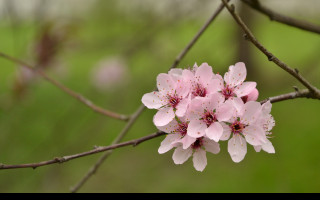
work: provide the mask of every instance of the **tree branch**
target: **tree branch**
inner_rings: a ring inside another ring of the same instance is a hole
[[[260,102],[262,104],[267,103],[265,102],[270,101],[271,103],[275,103],[284,101],[293,99],[302,98],[308,98],[320,100],[320,98],[314,96],[312,92],[311,92],[307,89],[299,91],[298,90],[294,92],[286,94],[278,95],[280,96],[271,97]]]
[[[35,169],[41,167],[49,165],[57,164],[61,164],[72,160],[88,156],[107,151],[124,147],[129,146],[134,146],[134,147],[142,143],[155,138],[166,135],[166,133],[162,132],[157,132],[157,133],[137,139],[122,143],[104,147],[98,147],[93,150],[77,154],[62,157],[58,157],[48,161],[42,161],[44,162],[26,164],[16,165],[10,165],[0,164],[0,170],[18,169],[25,168],[31,168]]]
[[[224,3],[228,10],[235,20],[238,23],[245,33],[245,35],[246,39],[253,43],[259,50],[267,56],[268,60],[273,62],[281,68],[290,74],[294,77],[301,83],[310,90],[316,98],[320,98],[320,90],[314,86],[306,79],[300,74],[298,69],[294,69],[290,67],[286,64],[280,60],[274,55],[270,52],[257,40],[253,34],[240,17],[235,11],[235,9],[234,4],[230,6],[226,0],[222,0],[223,4]]]
[[[280,23],[286,24],[286,25],[301,29],[307,31],[315,33],[320,34],[320,26],[318,25],[313,24],[306,21],[299,20],[294,18],[283,15],[272,10],[262,5],[261,4],[258,0],[242,0],[242,2],[243,2],[252,8],[261,13],[269,17],[271,21],[276,21]]]
[[[36,68],[22,61],[5,54],[0,52],[0,57],[4,58],[12,62],[27,68],[37,74],[38,74],[46,80],[52,84],[66,93],[79,101],[96,112],[105,116],[124,121],[128,121],[129,117],[125,115],[120,114],[104,109],[96,105],[89,100],[83,96],[77,93],[65,86],[64,85],[48,76],[45,72],[38,68]]]
[[[224,9],[224,5],[222,2],[221,4],[211,17],[210,17],[204,25],[198,32],[194,37],[183,50],[176,58],[169,70],[177,67],[181,61],[187,54],[192,48],[212,23],[222,11]],[[91,176],[95,174],[99,168],[104,162],[112,153],[112,151],[109,151],[104,154],[98,161],[95,165],[91,167],[87,174],[82,178],[80,182],[75,185],[77,186],[72,187],[71,190],[72,193],[76,193],[88,180]],[[127,126],[126,126],[120,135],[115,141],[116,142],[120,142],[122,139],[127,133],[131,127],[130,122],[130,120]],[[141,113],[138,113],[135,118],[134,117],[134,121],[139,117]],[[140,105],[142,106],[139,108],[137,112],[142,108],[144,108],[144,105]]]

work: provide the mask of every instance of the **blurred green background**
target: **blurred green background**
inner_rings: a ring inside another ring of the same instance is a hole
[[[0,34],[0,51],[11,55],[43,68],[52,77],[107,109],[126,114],[132,114],[140,104],[142,95],[154,89],[157,74],[167,71],[178,54],[193,37],[217,6],[219,1],[200,0],[175,1],[123,0],[59,1],[51,0],[33,1],[32,5],[23,5],[23,0],[11,1],[0,0],[1,5]],[[128,147],[116,150],[99,171],[81,190],[81,192],[320,192],[320,137],[319,124],[320,102],[315,100],[299,99],[274,104],[272,112],[276,121],[273,142],[277,152],[274,156],[263,152],[256,154],[251,146],[244,161],[239,164],[233,163],[227,152],[227,144],[222,142],[222,152],[218,155],[208,155],[208,166],[202,174],[194,170],[191,160],[181,166],[175,166],[171,158],[172,152],[162,155],[157,153],[162,137],[142,144],[136,148]],[[58,156],[68,155],[90,150],[96,145],[109,145],[125,124],[95,113],[41,78],[24,71],[19,66],[0,58],[0,163],[17,164],[48,160]],[[297,81],[265,58],[261,53],[247,43],[243,44],[242,33],[225,10],[207,31],[179,66],[183,68],[206,62],[213,66],[215,72],[225,73],[229,66],[239,61],[245,61],[248,66],[248,80],[257,81],[261,100],[268,97],[294,91],[292,86],[303,88]],[[237,4],[258,39],[272,52],[282,60],[293,67],[299,69],[311,82],[320,87],[320,36],[273,22],[258,13],[246,11],[247,7]],[[68,192],[70,187],[79,181],[101,155],[95,155],[59,165],[43,167],[36,170],[26,169],[7,171],[0,171],[0,192]],[[277,1],[272,1],[272,6],[285,13],[290,9],[287,14],[319,24],[320,14],[307,11],[320,7],[320,3],[301,6],[299,1],[286,1],[288,6],[277,5]],[[152,122],[155,110],[146,110],[128,134],[124,140],[135,139],[157,131]],[[116,78],[109,76],[114,73]],[[113,72],[120,68],[120,72]]]

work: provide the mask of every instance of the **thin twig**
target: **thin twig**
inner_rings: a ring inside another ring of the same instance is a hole
[[[306,21],[300,20],[287,16],[283,15],[272,10],[262,5],[261,4],[258,0],[243,0],[241,1],[248,5],[252,8],[261,13],[269,17],[271,19],[269,20],[275,21],[297,28],[307,31],[315,33],[320,34],[320,26],[315,24],[310,23]]]
[[[245,34],[246,39],[253,43],[259,50],[267,56],[268,60],[273,62],[281,68],[290,74],[311,91],[316,98],[320,98],[320,90],[314,86],[305,78],[301,75],[298,69],[294,69],[290,67],[286,64],[280,60],[274,55],[270,52],[257,40],[253,34],[240,17],[235,11],[235,9],[234,4],[230,6],[226,0],[222,0],[223,4],[224,3],[228,10],[235,20],[240,26],[244,31],[246,35]]]
[[[120,114],[104,109],[96,105],[89,100],[83,96],[75,92],[61,83],[55,80],[48,76],[45,72],[38,68],[36,68],[22,61],[5,54],[0,52],[0,57],[4,58],[12,62],[27,68],[35,73],[40,75],[42,77],[49,82],[69,95],[73,97],[94,111],[105,116],[124,121],[128,121],[129,117],[125,115]]]
[[[214,13],[207,21],[194,37],[183,50],[176,58],[169,70],[177,67],[181,61],[187,54],[192,48],[203,34],[217,17],[222,11],[224,8],[224,4],[222,3]],[[87,182],[90,177],[96,173],[99,168],[104,162],[112,153],[113,152],[109,151],[104,154],[98,161],[95,165],[91,167],[87,174],[82,178],[80,182],[76,184],[77,185],[71,188],[71,192],[75,193]],[[122,132],[118,138],[122,138],[122,136],[126,135],[129,130],[131,127],[131,125],[127,125]],[[136,120],[140,115],[139,113],[134,120]],[[142,107],[145,107],[142,105],[138,110]]]
[[[10,165],[0,164],[0,170],[18,169],[25,168],[29,168],[36,169],[40,167],[56,164],[60,164],[76,159],[88,156],[107,151],[112,150],[123,147],[130,146],[134,146],[134,147],[142,143],[155,138],[166,135],[166,133],[162,132],[157,132],[157,133],[137,139],[122,143],[104,147],[98,147],[93,150],[77,154],[66,156],[54,158],[54,159],[37,163],[24,164],[18,165]]]
[[[312,92],[311,92],[307,89],[299,91],[300,90],[298,90],[294,92],[280,95],[279,96],[271,97],[260,102],[262,104],[267,103],[265,102],[270,101],[271,103],[275,103],[284,101],[293,99],[302,98],[307,98],[320,100],[320,98],[315,97]]]

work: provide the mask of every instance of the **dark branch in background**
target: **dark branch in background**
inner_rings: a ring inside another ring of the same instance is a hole
[[[127,121],[129,120],[129,117],[125,115],[120,114],[104,109],[96,105],[89,100],[83,96],[77,93],[65,86],[64,85],[48,76],[45,72],[38,68],[32,66],[22,61],[12,57],[0,52],[0,57],[4,58],[12,62],[27,68],[37,74],[41,76],[46,80],[69,95],[73,97],[94,111],[105,116],[107,116],[118,120]]]
[[[222,11],[224,8],[224,4],[222,3],[214,13],[207,21],[204,25],[198,32],[195,36],[184,49],[176,58],[169,70],[177,67],[181,61],[187,54],[192,48],[203,34],[217,17]],[[107,158],[113,153],[109,151],[104,154],[98,161],[95,165],[91,167],[87,174],[73,187],[71,188],[71,192],[76,193],[89,179],[92,175],[94,175]],[[127,125],[116,140],[114,140],[120,142],[130,129],[132,125],[130,125],[130,120]],[[137,115],[133,115],[136,116],[132,119],[135,121],[140,115],[139,110],[144,108],[144,105],[141,105],[139,109],[136,111]]]
[[[307,31],[312,32],[319,34],[320,34],[320,26],[318,25],[313,24],[306,21],[299,20],[294,18],[283,15],[276,12],[268,8],[263,6],[259,1],[260,0],[241,0],[248,5],[252,8],[265,15],[269,17],[271,21],[272,20],[275,21],[294,27]]]
[[[18,165],[10,165],[0,164],[0,170],[18,169],[25,168],[31,168],[35,169],[41,167],[49,165],[57,164],[61,164],[75,159],[84,157],[88,156],[107,151],[123,147],[130,146],[134,146],[134,147],[146,141],[162,136],[167,134],[162,132],[157,132],[157,133],[137,139],[122,143],[109,146],[105,147],[98,147],[93,150],[86,152],[67,156],[54,158],[54,159],[37,163],[24,164]]]
[[[235,9],[234,4],[230,6],[226,0],[222,0],[222,1],[225,5],[230,13],[238,24],[240,25],[245,33],[245,35],[246,39],[253,43],[259,50],[267,56],[268,60],[273,62],[281,68],[290,74],[294,77],[307,88],[308,88],[314,97],[315,98],[320,99],[320,90],[314,86],[306,79],[300,74],[298,69],[294,69],[288,66],[288,65],[281,61],[274,55],[270,52],[258,41],[250,30],[239,16],[235,11]]]

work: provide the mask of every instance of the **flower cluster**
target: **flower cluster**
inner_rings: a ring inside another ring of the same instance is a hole
[[[173,159],[176,164],[184,164],[192,155],[195,169],[199,171],[203,171],[207,164],[206,151],[217,155],[220,151],[219,141],[228,141],[228,151],[233,161],[237,163],[243,160],[247,152],[247,143],[253,146],[257,152],[263,150],[269,153],[275,153],[274,148],[268,138],[275,123],[274,119],[270,113],[272,106],[270,102],[261,105],[257,100],[259,95],[256,82],[245,82],[247,71],[244,63],[238,63],[230,67],[228,72],[223,76],[213,73],[212,67],[205,63],[200,66],[195,65],[192,69],[173,69],[167,74],[160,74],[157,78],[157,83],[158,91],[150,93],[144,95],[142,99],[143,104],[150,109],[157,109],[158,111],[153,120],[158,129],[168,134],[159,149],[159,153],[162,154],[174,149]]]

